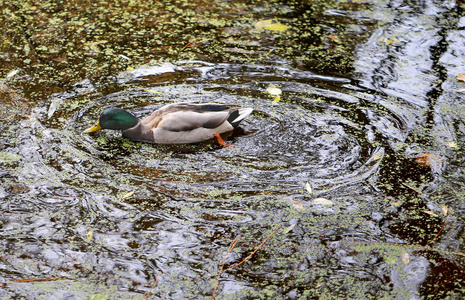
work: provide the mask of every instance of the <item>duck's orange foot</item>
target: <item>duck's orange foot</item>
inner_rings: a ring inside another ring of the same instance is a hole
[[[217,139],[219,144],[226,147],[230,147],[231,145],[225,142],[218,133],[214,134],[214,135]]]

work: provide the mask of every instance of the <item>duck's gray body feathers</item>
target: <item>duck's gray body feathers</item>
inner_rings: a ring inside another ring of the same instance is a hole
[[[123,131],[123,136],[132,140],[156,143],[161,144],[175,144],[192,143],[204,141],[213,138],[216,133],[219,134],[233,130],[238,124],[254,110],[250,108],[242,108],[232,105],[215,104],[211,103],[201,104],[177,103],[164,106],[153,113],[148,117],[142,120],[134,127]]]

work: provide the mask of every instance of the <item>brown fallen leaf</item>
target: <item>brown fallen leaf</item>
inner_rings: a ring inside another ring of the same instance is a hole
[[[465,81],[465,74],[458,74],[457,77],[457,79],[461,81]]]
[[[415,160],[416,163],[421,166],[429,166],[433,171],[437,171],[440,169],[442,162],[442,158],[439,156],[429,153],[422,153],[417,156]]]
[[[294,207],[300,210],[303,210],[304,208],[304,206],[299,202],[295,200],[292,199],[290,200]]]

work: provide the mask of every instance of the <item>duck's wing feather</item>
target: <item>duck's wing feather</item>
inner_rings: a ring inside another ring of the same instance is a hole
[[[202,113],[190,111],[178,111],[162,116],[156,127],[157,128],[163,129],[176,132],[185,131],[189,131],[198,128],[215,128],[219,126],[224,123],[227,119],[230,113],[229,111],[209,112],[202,112]]]
[[[181,131],[187,131],[202,127],[205,128],[216,128],[225,122],[231,113],[237,106],[209,103],[202,104],[180,103],[167,105],[157,110],[141,122],[145,126],[149,128],[161,128],[166,130],[178,132]]]

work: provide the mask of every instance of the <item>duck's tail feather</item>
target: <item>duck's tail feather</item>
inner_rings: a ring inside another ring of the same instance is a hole
[[[253,109],[251,108],[240,108],[240,109],[233,111],[228,118],[228,122],[234,127],[237,127],[243,119],[244,119],[253,112]]]

